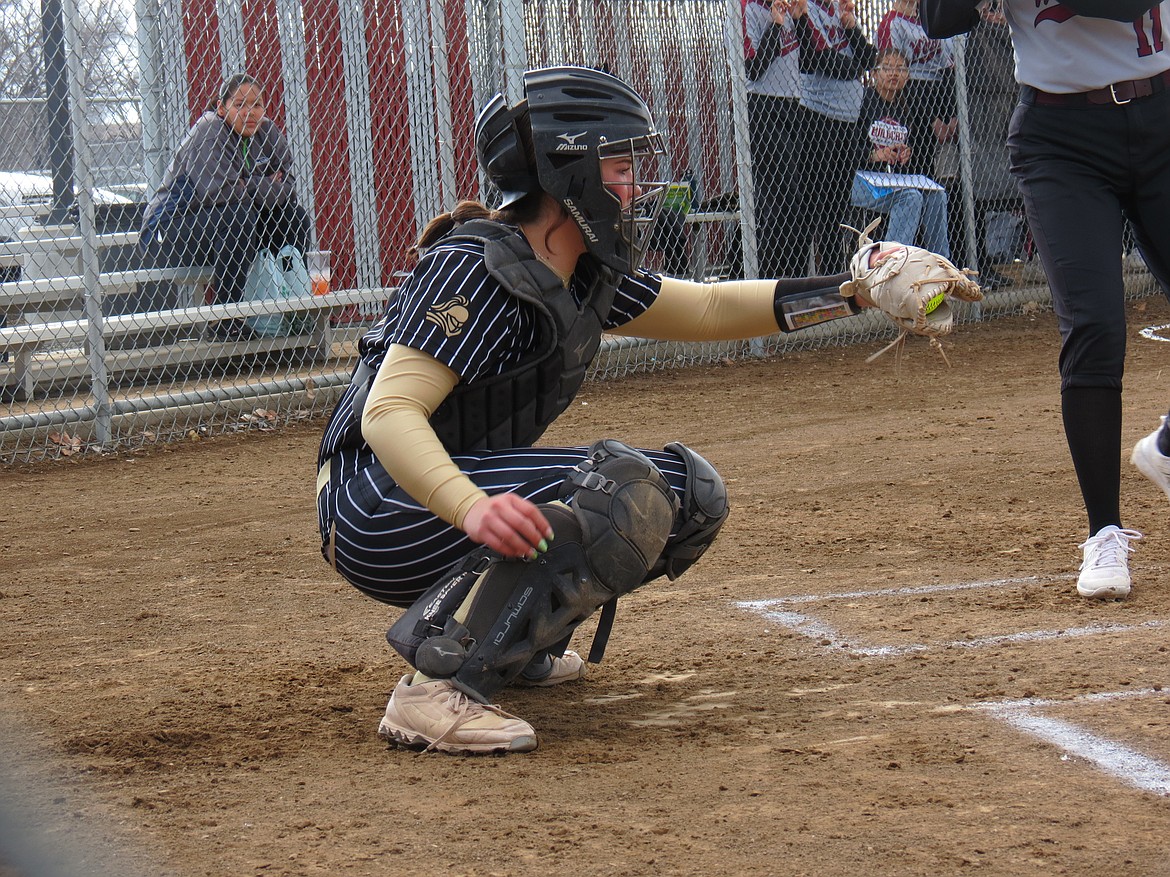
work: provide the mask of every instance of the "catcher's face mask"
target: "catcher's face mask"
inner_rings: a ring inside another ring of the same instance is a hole
[[[629,263],[633,268],[640,264],[662,206],[663,196],[669,183],[660,180],[659,167],[660,157],[665,154],[661,136],[656,131],[645,136],[611,143],[603,141],[598,148],[601,180],[607,194],[616,200],[619,208],[618,221],[621,237],[629,251]]]
[[[543,191],[558,201],[581,230],[587,250],[602,263],[617,271],[632,272],[638,268],[652,232],[666,184],[659,182],[659,157],[665,154],[662,137],[657,131],[647,104],[627,84],[606,73],[588,68],[563,66],[530,70],[524,76],[525,101],[511,108],[500,94],[492,99],[476,120],[476,149],[482,168],[501,196],[500,207],[509,206],[534,191]],[[524,127],[531,131],[531,150],[527,149]]]

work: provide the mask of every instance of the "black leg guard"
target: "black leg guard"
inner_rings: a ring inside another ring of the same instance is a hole
[[[412,604],[387,632],[386,640],[403,658],[426,675],[442,679],[455,673],[465,660],[466,652],[462,643],[468,635],[467,630],[452,617],[467,598],[473,586],[491,565],[494,554],[485,548],[478,548],[448,571],[437,584]]]
[[[541,505],[555,532],[553,547],[533,561],[499,561],[489,571],[470,608],[467,621],[472,638],[467,649],[467,659],[451,679],[457,687],[477,698],[488,702],[494,693],[514,680],[538,653],[554,648],[614,594],[592,573],[577,516],[564,505]]]
[[[486,569],[470,584],[457,573],[447,579],[421,599],[388,633],[387,638],[405,655],[398,642],[413,643],[413,663],[426,674],[447,677],[463,691],[484,702],[519,675],[536,654],[561,649],[572,631],[598,608],[642,584],[664,548],[678,510],[678,502],[664,477],[647,457],[619,442],[608,440],[595,444],[589,457],[570,478],[562,495],[572,498],[572,508],[557,502],[540,506],[556,533],[550,549],[535,560],[507,560],[490,553]],[[450,595],[465,587],[468,598],[460,609],[462,624],[442,618],[438,608],[450,610]]]
[[[710,463],[701,456],[681,443],[674,442],[665,446],[665,450],[680,454],[686,465],[687,481],[682,511],[683,522],[679,530],[668,542],[662,555],[651,571],[649,578],[655,578],[664,574],[673,581],[698,560],[714,541],[729,514],[728,495],[722,478]]]
[[[665,478],[649,458],[617,440],[603,440],[592,446],[590,455],[569,478],[561,496],[572,496],[573,507],[582,526],[584,544],[588,549],[591,568],[602,582],[618,595],[628,592],[644,582],[648,570],[653,567],[662,553],[679,508],[679,503]],[[663,530],[663,517],[669,515]]]

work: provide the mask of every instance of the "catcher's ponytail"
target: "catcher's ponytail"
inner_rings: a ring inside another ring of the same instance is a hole
[[[420,256],[431,246],[449,233],[458,225],[470,220],[491,217],[491,211],[480,202],[472,200],[464,200],[459,202],[453,210],[439,214],[428,222],[414,245],[408,252],[410,256],[416,258]]]
[[[530,221],[538,215],[544,194],[539,190],[525,196],[518,201],[501,210],[491,210],[478,201],[468,199],[459,202],[453,210],[439,214],[427,223],[415,244],[407,251],[411,259],[420,257],[432,246],[461,224],[474,219],[488,219],[514,225]]]

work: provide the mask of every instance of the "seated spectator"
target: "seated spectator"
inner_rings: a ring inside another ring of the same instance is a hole
[[[879,51],[892,48],[900,52],[908,65],[909,77],[905,90],[906,112],[911,127],[912,173],[938,174],[936,160],[949,161],[949,154],[957,150],[958,122],[954,100],[954,56],[950,41],[929,38],[926,34],[918,17],[917,0],[893,0],[891,7],[883,17],[877,32],[876,46]],[[944,146],[948,155],[941,155]]]
[[[259,81],[246,74],[237,74],[225,81],[215,105],[199,118],[177,150],[159,188],[146,205],[139,242],[149,261],[158,266],[212,265],[215,277],[215,303],[240,301],[249,268],[261,248],[276,250],[291,244],[303,253],[308,249],[310,224],[306,212],[297,204],[290,151],[283,135],[266,114],[264,91]],[[216,328],[220,337],[239,337],[249,334],[244,321],[225,321]]]
[[[909,245],[917,245],[949,258],[950,250],[947,229],[947,194],[938,183],[926,176],[906,172],[913,164],[912,134],[906,108],[905,87],[908,80],[908,64],[901,52],[895,49],[885,49],[878,52],[878,65],[872,76],[872,84],[866,88],[860,116],[864,159],[854,178],[851,199],[854,206],[888,214],[888,227],[879,237]]]

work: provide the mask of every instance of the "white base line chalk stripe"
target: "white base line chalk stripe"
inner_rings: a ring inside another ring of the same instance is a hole
[[[1070,579],[1072,574],[1042,578],[1034,576],[959,583],[829,593],[825,594],[811,594],[772,598],[756,601],[744,601],[737,604],[741,607],[751,609],[776,605],[797,604],[835,600],[893,596],[910,596],[927,593],[941,593],[968,590],[1008,587],[1021,584]]]
[[[1144,689],[1136,691],[1098,693],[1064,701],[1044,700],[1029,700],[975,704],[976,708],[984,710],[1015,728],[1031,735],[1067,753],[1085,760],[1133,787],[1160,795],[1170,796],[1170,766],[1127,746],[1091,733],[1069,722],[1040,715],[1035,711],[1044,707],[1152,696],[1167,697],[1166,691]]]
[[[984,588],[996,588],[1041,581],[1036,577],[955,584],[834,593],[819,595],[801,595],[754,601],[739,601],[735,606],[753,612],[790,630],[815,641],[829,650],[840,650],[862,657],[891,657],[937,649],[968,649],[1015,643],[1025,643],[1129,632],[1137,630],[1161,628],[1170,623],[1164,620],[1153,620],[1130,625],[1114,624],[1100,624],[1081,627],[1026,631],[938,643],[911,643],[895,645],[868,645],[848,639],[831,625],[805,614],[780,608],[786,605],[875,597],[910,596],[928,593],[941,593]]]
[[[1143,328],[1139,332],[1140,336],[1147,339],[1164,342],[1170,342],[1170,338],[1163,334],[1170,330],[1170,324],[1163,324]]]

